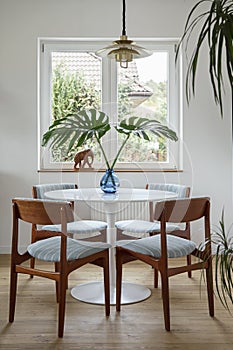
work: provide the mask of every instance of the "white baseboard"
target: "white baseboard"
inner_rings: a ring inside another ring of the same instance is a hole
[[[0,249],[0,254],[11,254],[11,246],[1,246]],[[27,246],[21,246],[23,247],[19,247],[19,252],[25,252],[27,250]]]

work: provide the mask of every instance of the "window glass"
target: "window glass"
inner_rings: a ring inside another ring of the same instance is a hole
[[[167,89],[168,85],[168,52],[154,52],[151,56],[133,61],[129,65],[127,70],[118,66],[118,117],[120,121],[127,116],[137,116],[159,121],[166,124],[168,116],[168,93]],[[146,142],[138,137],[132,138],[130,143],[127,144],[120,158],[121,162],[129,162],[133,160],[135,162],[150,162],[159,161],[166,162],[168,159],[167,144],[166,140],[152,136],[150,142]],[[119,135],[120,142],[123,136]]]
[[[101,106],[102,86],[101,81],[101,59],[96,56],[94,52],[80,52],[59,51],[51,53],[52,73],[52,86],[51,84],[52,96],[51,100],[52,106],[52,113],[51,122],[61,118],[70,113],[74,113],[81,110],[92,107],[99,110]],[[54,148],[51,152],[51,162],[68,162],[73,161],[74,155],[79,149],[72,150],[68,155],[66,151],[69,140],[62,146],[64,147]],[[86,146],[92,148],[95,154],[95,158],[100,159],[100,153],[96,144],[95,141],[91,141]]]
[[[81,110],[92,107],[107,113],[113,126],[129,116],[144,117],[157,120],[175,130],[179,138],[179,142],[171,142],[151,135],[151,142],[146,142],[141,139],[132,136],[123,151],[116,165],[116,169],[159,170],[178,168],[180,163],[180,124],[181,117],[180,79],[179,64],[175,64],[175,42],[156,40],[137,42],[154,53],[146,58],[137,59],[128,64],[128,68],[121,68],[119,64],[108,58],[100,58],[94,53],[99,49],[105,46],[109,43],[91,39],[79,40],[40,39],[39,44],[39,77],[38,81],[39,89],[38,117],[39,127],[39,169],[61,169],[65,168],[72,169],[73,157],[80,149],[74,149],[67,155],[67,143],[57,149],[41,148],[42,135],[46,132],[53,121],[63,117],[69,113],[74,113]],[[113,129],[103,137],[102,142],[109,160],[113,159],[124,137]],[[94,168],[98,169],[103,166],[102,155],[97,144],[94,140],[88,142],[83,148],[92,148],[94,155]]]

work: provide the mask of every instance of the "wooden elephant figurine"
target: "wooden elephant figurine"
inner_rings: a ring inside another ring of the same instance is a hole
[[[79,168],[84,168],[86,164],[90,167],[88,168],[92,168],[92,164],[94,160],[94,154],[92,150],[91,149],[88,149],[81,151],[76,154],[74,158],[74,163],[75,161],[74,168],[75,169],[76,169],[78,165]]]

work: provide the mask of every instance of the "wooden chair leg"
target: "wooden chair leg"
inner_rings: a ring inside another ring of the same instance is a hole
[[[154,270],[154,288],[158,288],[158,271],[155,267]]]
[[[31,239],[31,243],[35,243],[36,239],[36,235],[35,233],[36,229],[36,225],[32,224]],[[30,266],[33,270],[35,267],[35,258],[32,257],[30,260]],[[30,277],[31,278],[35,277],[31,274]]]
[[[107,242],[107,229],[103,229],[105,230],[100,231],[103,237],[103,240],[101,241],[106,242]]]
[[[30,261],[30,266],[33,270],[35,266],[35,258],[31,258]],[[33,278],[33,276],[31,273],[30,278]]]
[[[56,283],[56,300],[58,304],[60,297],[59,283],[58,282],[54,282]],[[55,265],[55,272],[59,272],[59,263],[57,262],[53,265]]]
[[[168,331],[170,331],[170,314],[169,295],[169,285],[168,278],[165,273],[161,273],[162,294],[163,303],[164,319],[165,325],[165,329]]]
[[[126,239],[124,235],[123,236],[123,231],[117,228],[116,230],[116,234],[117,240],[122,240]]]
[[[187,265],[191,265],[191,255],[187,255]],[[188,277],[191,278],[192,276],[192,272],[190,271],[188,271]]]
[[[67,278],[67,275],[63,276],[60,273],[59,291],[59,311],[58,330],[58,335],[60,338],[63,337],[64,331],[65,311],[66,295]]]
[[[209,315],[212,317],[214,317],[214,298],[213,283],[212,266],[211,262],[206,270],[206,274],[207,288],[208,301],[209,309]]]
[[[116,311],[120,311],[121,305],[121,298],[122,280],[122,263],[120,253],[117,247],[116,249]]]
[[[104,284],[105,302],[105,312],[106,316],[109,316],[110,314],[110,293],[109,276],[109,261],[108,250],[106,253],[107,255],[105,260],[104,261]]]
[[[59,290],[59,285],[57,281],[56,284],[56,300],[58,304],[59,300],[59,295],[60,291]],[[57,262],[53,265],[55,265],[55,272],[59,272],[60,268],[59,262]],[[68,289],[68,278],[67,281],[66,289]]]
[[[11,324],[14,320],[15,310],[16,300],[17,282],[18,274],[15,272],[11,271],[10,291],[10,297],[9,314],[9,322],[11,322]]]

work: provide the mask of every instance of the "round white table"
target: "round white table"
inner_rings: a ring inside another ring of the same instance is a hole
[[[154,202],[167,199],[175,198],[176,194],[172,192],[155,190],[125,188],[121,188],[114,194],[104,194],[100,188],[82,188],[78,189],[72,189],[51,191],[44,194],[48,199],[65,200],[77,202],[85,202],[89,204],[97,202],[102,202],[106,216],[106,220],[108,225],[107,232],[107,242],[113,247],[110,250],[110,299],[111,305],[115,305],[116,295],[116,290],[115,286],[116,282],[115,254],[116,232],[115,224],[116,218],[116,214],[118,210],[118,203],[141,202]],[[102,281],[97,281],[75,286],[71,291],[71,295],[75,298],[82,301],[95,304],[104,304],[104,290]],[[128,304],[138,302],[147,299],[151,294],[150,289],[138,284],[128,283],[123,282],[122,289],[121,304]]]

